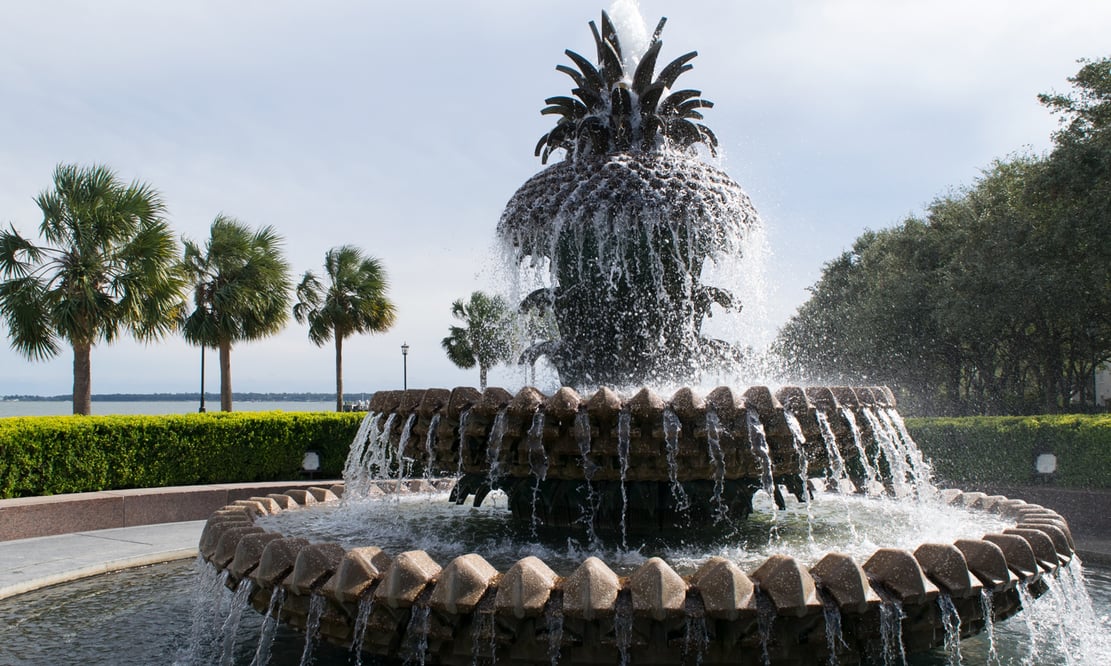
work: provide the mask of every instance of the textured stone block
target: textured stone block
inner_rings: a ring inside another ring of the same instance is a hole
[[[518,619],[538,616],[543,612],[550,597],[551,591],[558,581],[558,577],[544,561],[534,556],[529,556],[515,563],[499,580],[498,591],[495,597],[495,609],[499,614],[512,616]]]

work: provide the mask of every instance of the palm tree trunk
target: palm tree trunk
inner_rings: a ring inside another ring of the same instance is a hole
[[[91,343],[73,343],[74,356],[73,365],[73,393],[72,397],[73,407],[73,414],[87,415],[91,414]]]
[[[230,358],[231,344],[229,340],[220,340],[219,345],[220,382],[221,410],[227,412],[232,412],[232,392]]]
[[[342,337],[337,333],[335,336],[335,359],[336,381],[336,412],[343,412],[343,384],[342,361]]]
[[[480,391],[485,391],[487,384],[487,374],[488,368],[484,365],[480,364]]]

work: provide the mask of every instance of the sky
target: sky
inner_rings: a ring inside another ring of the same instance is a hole
[[[35,237],[42,216],[32,198],[49,187],[57,163],[108,164],[124,181],[142,180],[161,191],[175,234],[202,243],[216,214],[225,213],[253,226],[271,225],[282,235],[294,275],[320,270],[328,248],[355,243],[386,265],[399,318],[391,331],[345,341],[346,392],[400,388],[403,378],[402,343],[408,343],[407,376],[409,387],[476,385],[478,372],[453,367],[439,345],[451,324],[450,303],[476,289],[498,291],[493,234],[501,211],[516,189],[542,167],[532,148],[554,121],[539,114],[546,97],[569,94],[569,78],[554,70],[567,47],[594,59],[588,21],[597,19],[609,0],[496,0],[401,2],[163,0],[159,2],[8,0],[0,8],[0,223]],[[721,143],[721,166],[746,190],[763,218],[770,255],[758,325],[768,338],[805,299],[825,264],[847,249],[862,232],[896,225],[938,197],[971,184],[994,159],[1048,150],[1057,121],[1036,99],[1038,92],[1067,92],[1079,58],[1108,57],[1111,4],[1103,0],[785,0],[773,3],[754,0],[640,1],[648,26],[667,15],[661,63],[697,49],[694,69],[679,80],[717,104],[705,114]],[[313,346],[304,327],[292,321],[280,335],[232,349],[232,377],[235,391],[333,391],[333,349]],[[126,340],[92,350],[93,393],[197,391],[200,353],[177,337],[146,345]],[[64,394],[72,389],[72,354],[68,349],[51,362],[32,362],[0,344],[0,394]],[[492,384],[521,385],[522,374],[504,369],[491,373]],[[215,353],[210,352],[208,390],[217,390]]]

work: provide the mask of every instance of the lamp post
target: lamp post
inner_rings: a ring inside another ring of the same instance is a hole
[[[200,376],[200,400],[199,413],[206,413],[205,402],[205,345],[200,345],[201,353]]]
[[[407,357],[409,350],[409,346],[406,342],[401,345],[401,349],[403,357],[403,390],[407,390]]]

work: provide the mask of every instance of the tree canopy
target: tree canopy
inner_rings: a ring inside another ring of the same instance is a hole
[[[63,340],[74,350],[73,413],[91,413],[91,348],[101,341],[110,343],[127,331],[140,340],[158,339],[175,328],[184,284],[177,268],[178,247],[164,219],[165,207],[160,194],[148,184],[137,181],[125,185],[111,169],[100,165],[86,166],[62,164],[55,169],[53,190],[45,190],[35,200],[44,217],[38,231],[45,244],[37,244],[21,235],[13,226],[0,232],[0,314],[6,319],[13,348],[33,360],[47,359],[59,354]]]
[[[308,338],[316,345],[321,346],[334,339],[336,375],[336,399],[337,411],[343,411],[342,347],[344,339],[352,335],[387,331],[396,319],[396,309],[388,297],[388,281],[385,269],[377,258],[366,256],[357,246],[345,245],[330,250],[326,253],[324,267],[324,283],[311,271],[306,271],[296,291],[298,301],[292,308],[296,321],[309,324]]]
[[[451,308],[452,316],[462,322],[463,326],[451,326],[447,337],[443,338],[441,345],[452,362],[460,368],[469,369],[478,366],[480,371],[480,389],[486,390],[488,369],[496,364],[511,361],[512,345],[511,337],[513,314],[505,299],[499,295],[490,295],[480,291],[474,291],[466,302],[461,299],[454,301]]]
[[[181,323],[184,338],[192,344],[218,348],[220,353],[221,410],[232,411],[230,352],[235,343],[260,339],[278,333],[288,321],[291,301],[290,293],[292,285],[288,265],[282,253],[282,240],[272,227],[266,226],[254,231],[239,221],[221,214],[212,223],[209,238],[203,248],[186,239],[182,266],[193,287],[194,309]]]
[[[849,251],[827,264],[809,299],[781,331],[776,347],[797,374],[835,381],[891,384],[913,412],[924,413],[1031,413],[1095,408],[1093,375],[1098,366],[1111,360],[1111,132],[1111,59],[1088,61],[1071,81],[1074,92],[1039,97],[1063,121],[1048,155],[1015,157],[994,163],[972,186],[933,201],[923,217],[910,217],[894,228],[863,234]]]

